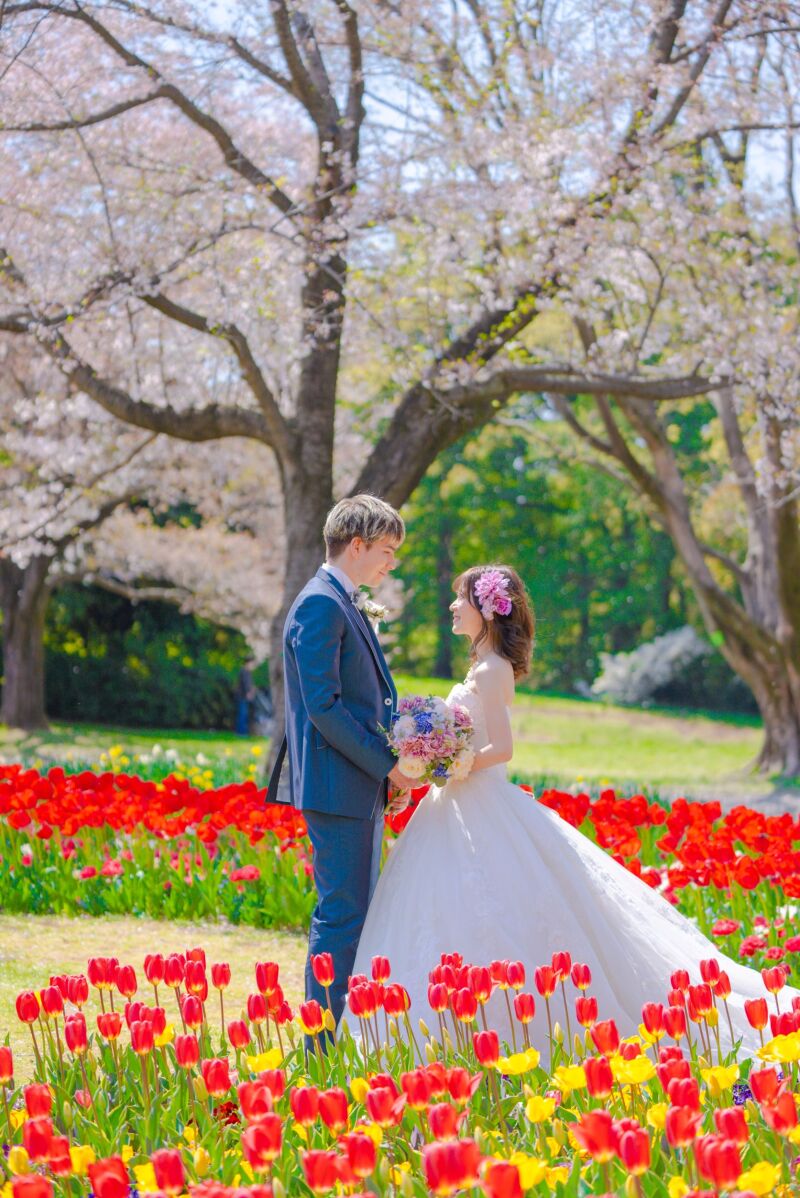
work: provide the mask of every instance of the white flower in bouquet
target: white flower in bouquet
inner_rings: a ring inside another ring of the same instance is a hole
[[[408,716],[401,716],[395,723],[393,727],[394,736],[401,740],[415,735],[415,724],[413,719]]]
[[[472,768],[475,758],[475,754],[473,749],[468,747],[457,754],[453,762],[450,773],[451,779],[455,781],[464,781],[468,776]]]
[[[425,772],[427,763],[422,758],[410,757],[400,757],[398,761],[398,766],[401,772],[407,777],[413,779],[419,779]]]

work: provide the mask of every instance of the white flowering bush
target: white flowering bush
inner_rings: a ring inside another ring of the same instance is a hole
[[[600,654],[602,670],[591,686],[591,695],[613,702],[633,705],[644,703],[656,692],[670,683],[692,662],[711,653],[711,647],[691,626],[685,626],[660,636],[628,653]]]

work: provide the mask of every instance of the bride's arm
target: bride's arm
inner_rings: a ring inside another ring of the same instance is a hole
[[[472,772],[508,762],[513,755],[513,737],[507,704],[509,664],[499,660],[492,660],[481,663],[474,671],[474,677],[485,715],[489,743],[476,752]]]

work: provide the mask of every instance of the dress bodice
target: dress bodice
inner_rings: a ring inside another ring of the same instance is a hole
[[[446,700],[448,704],[458,704],[468,709],[473,725],[473,748],[477,751],[489,743],[484,708],[470,670],[462,683],[455,684],[448,695]]]

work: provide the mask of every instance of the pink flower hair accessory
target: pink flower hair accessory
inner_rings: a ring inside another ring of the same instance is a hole
[[[512,612],[512,602],[508,593],[509,581],[501,571],[495,568],[489,568],[481,573],[474,586],[475,593],[483,616],[486,620],[491,620],[495,614],[506,616]]]

